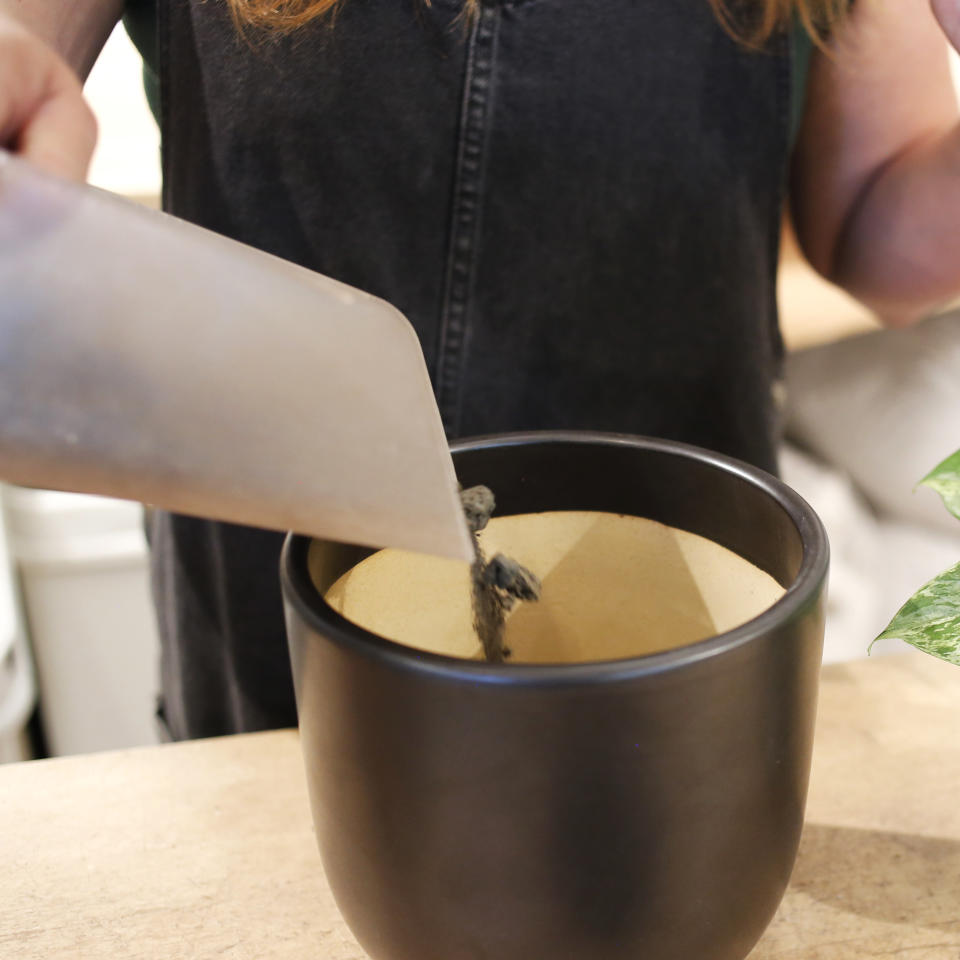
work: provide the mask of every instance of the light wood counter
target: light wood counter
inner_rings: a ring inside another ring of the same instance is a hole
[[[314,844],[296,733],[285,731],[0,767],[0,957],[21,960],[86,960],[92,958],[151,960],[360,960],[364,957],[339,918],[323,878]],[[825,668],[807,825],[792,885],[779,913],[750,960],[959,960],[960,940],[960,669],[916,654]]]

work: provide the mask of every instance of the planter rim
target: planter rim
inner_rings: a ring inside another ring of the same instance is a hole
[[[563,686],[617,682],[674,670],[718,655],[761,638],[805,612],[822,587],[829,565],[829,543],[821,521],[807,501],[770,473],[732,457],[686,443],[634,435],[588,431],[535,431],[497,434],[467,438],[451,443],[451,453],[526,445],[533,443],[626,446],[676,456],[710,466],[736,477],[766,494],[787,513],[801,538],[802,556],[799,571],[780,599],[757,616],[735,628],[688,645],[640,656],[608,660],[553,664],[493,664],[424,651],[389,640],[351,622],[329,606],[309,578],[307,556],[312,537],[290,532],[285,539],[279,564],[284,597],[311,628],[337,644],[396,668],[463,682],[516,686]]]

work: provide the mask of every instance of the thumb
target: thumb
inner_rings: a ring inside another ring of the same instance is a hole
[[[61,93],[46,99],[30,116],[18,134],[15,149],[21,156],[48,172],[79,181],[85,180],[96,141],[97,131],[96,120],[78,89],[75,93]]]
[[[26,30],[0,23],[0,144],[47,171],[81,181],[85,176],[96,140],[96,122],[90,109],[83,98],[80,82],[69,67],[52,49]]]
[[[954,48],[960,51],[960,0],[931,0],[931,8],[935,17],[941,28]]]

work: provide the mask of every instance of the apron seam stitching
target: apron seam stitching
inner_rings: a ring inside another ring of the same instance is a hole
[[[469,311],[479,245],[478,241],[485,176],[487,144],[499,21],[499,6],[483,4],[477,16],[468,47],[454,177],[454,185],[437,354],[436,394],[442,420],[448,436],[456,435],[459,429],[463,362],[469,327]]]

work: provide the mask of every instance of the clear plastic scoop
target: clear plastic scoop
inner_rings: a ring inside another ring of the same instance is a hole
[[[376,546],[391,546],[469,560],[473,551],[458,499],[455,474],[418,340],[406,318],[382,300],[194,226],[103,192],[50,177],[0,151],[0,476],[9,482],[140,500],[171,510]]]

